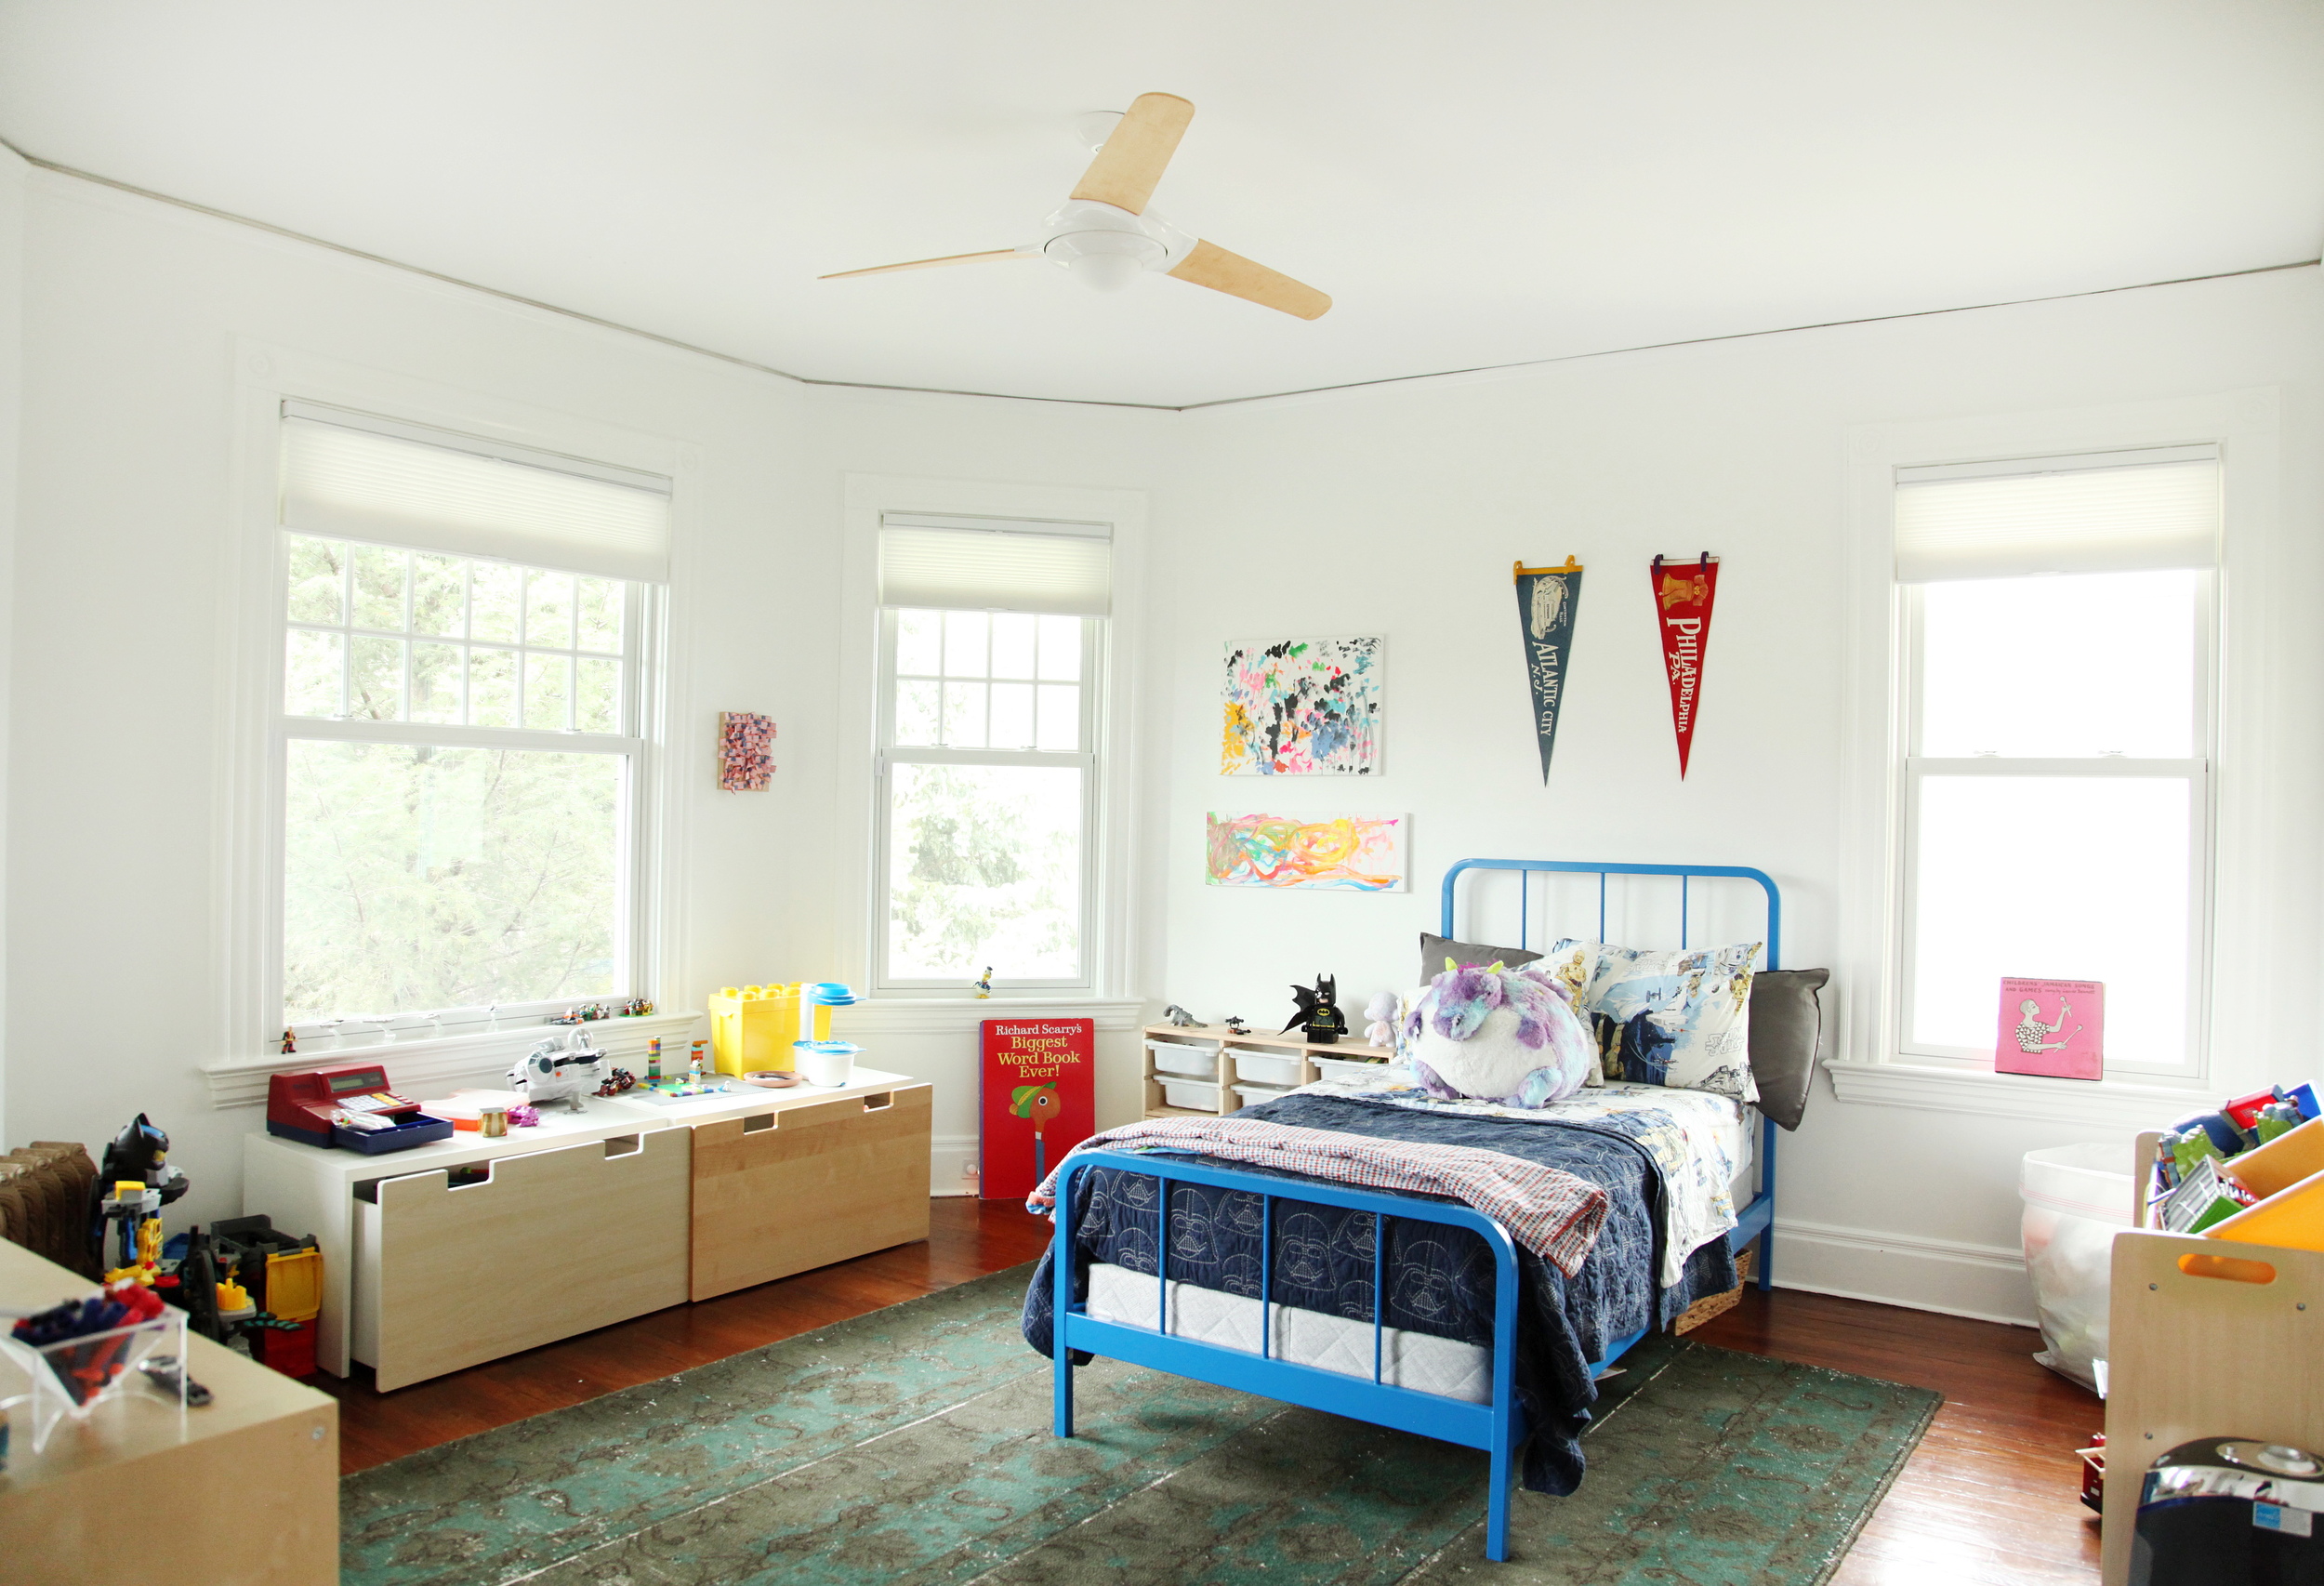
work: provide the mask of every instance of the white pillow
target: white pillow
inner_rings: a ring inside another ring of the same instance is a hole
[[[1758,1098],[1748,1054],[1748,1005],[1759,942],[1685,951],[1642,950],[1565,938],[1553,945],[1538,967],[1569,989],[1578,987],[1577,1001],[1593,1024],[1605,1078],[1701,1090],[1752,1103]]]
[[[1403,1050],[1423,1087],[1439,1095],[1479,1098],[1524,1107],[1539,1107],[1567,1098],[1581,1087],[1596,1061],[1596,1044],[1563,986],[1528,968],[1512,971],[1496,967],[1451,970],[1438,976],[1414,1004],[1405,1023]]]

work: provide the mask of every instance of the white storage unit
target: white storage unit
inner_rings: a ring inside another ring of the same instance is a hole
[[[1383,1052],[1382,1057],[1390,1061],[1369,1061],[1332,1058],[1311,1054],[1310,1061],[1317,1071],[1318,1080],[1335,1083],[1360,1085],[1371,1085],[1383,1082],[1393,1073],[1395,1077],[1408,1082],[1412,1077],[1410,1067],[1393,1063],[1393,1053]]]
[[[1304,1082],[1302,1056],[1297,1051],[1284,1052],[1230,1049],[1238,1080],[1287,1090]]]
[[[1277,1099],[1291,1092],[1289,1087],[1238,1083],[1231,1087],[1242,1106],[1248,1106]]]
[[[1156,1077],[1166,1105],[1178,1109],[1215,1113],[1219,1111],[1222,1087],[1215,1081],[1190,1079],[1163,1075]]]
[[[1145,1042],[1154,1070],[1157,1072],[1215,1080],[1218,1056],[1217,1047],[1148,1038]]]

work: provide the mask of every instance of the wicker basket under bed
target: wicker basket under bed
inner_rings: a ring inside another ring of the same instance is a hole
[[[1755,1245],[1748,1248],[1736,1261],[1738,1281],[1731,1290],[1708,1296],[1695,1302],[1671,1324],[1673,1332],[1683,1334],[1698,1328],[1736,1306],[1754,1272],[1757,1249]]]

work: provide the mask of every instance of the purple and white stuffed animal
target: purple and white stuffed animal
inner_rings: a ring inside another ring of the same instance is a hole
[[[1531,1109],[1565,1100],[1580,1089],[1599,1056],[1590,1027],[1573,1009],[1568,989],[1550,975],[1529,967],[1511,971],[1502,965],[1463,968],[1447,961],[1447,968],[1413,1004],[1404,1027],[1404,1044],[1424,1090],[1442,1098],[1472,1097]]]

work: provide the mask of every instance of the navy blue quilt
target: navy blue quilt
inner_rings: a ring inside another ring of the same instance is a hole
[[[1292,1126],[1492,1150],[1561,1169],[1605,1189],[1610,1213],[1593,1249],[1572,1279],[1523,1248],[1515,1386],[1534,1431],[1524,1459],[1524,1483],[1531,1490],[1563,1496],[1578,1487],[1585,1463],[1578,1440],[1598,1394],[1587,1367],[1621,1338],[1664,1325],[1701,1297],[1732,1289],[1736,1277],[1725,1239],[1714,1239],[1690,1256],[1681,1283],[1657,1292],[1664,1190],[1661,1172],[1623,1116],[1560,1125],[1462,1117],[1296,1094],[1235,1115]],[[1476,1343],[1491,1342],[1495,1267],[1484,1241],[1469,1229],[1389,1219],[1384,1315],[1388,1325]],[[1373,1318],[1375,1231],[1370,1213],[1279,1198],[1274,1204],[1272,1297],[1281,1302],[1368,1322]],[[1169,1276],[1256,1299],[1262,1246],[1259,1199],[1241,1193],[1180,1183],[1170,1205]],[[1086,1264],[1096,1260],[1149,1274],[1156,1272],[1158,1180],[1113,1170],[1096,1170],[1076,1176],[1075,1296],[1086,1299]],[[1046,1356],[1051,1351],[1051,1256],[1046,1252],[1027,1292],[1022,1326],[1028,1342]],[[1217,1168],[1298,1183],[1312,1178],[1200,1157]]]

